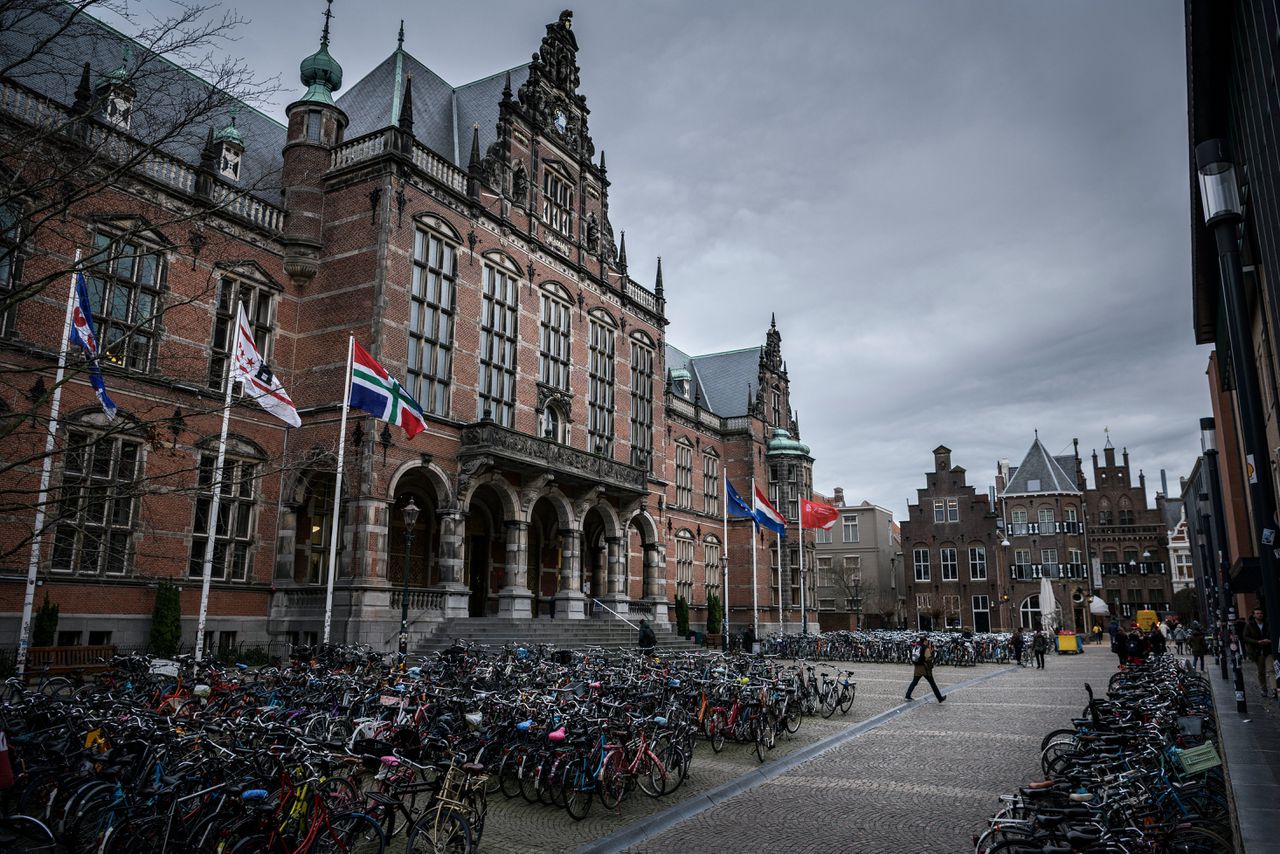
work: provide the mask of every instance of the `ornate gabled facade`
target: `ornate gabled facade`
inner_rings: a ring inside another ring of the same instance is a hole
[[[1089,553],[1100,573],[1097,595],[1106,602],[1112,615],[1123,620],[1132,618],[1138,610],[1153,610],[1163,615],[1172,609],[1172,589],[1169,556],[1169,529],[1160,507],[1149,507],[1144,473],[1139,472],[1137,486],[1132,481],[1128,450],[1123,448],[1120,463],[1116,458],[1116,450],[1108,436],[1101,464],[1096,450],[1092,453],[1093,487],[1087,491]]]
[[[1010,602],[1024,628],[1039,628],[1042,613],[1056,611],[1056,625],[1076,630],[1084,619],[1076,620],[1072,614],[1089,601],[1090,582],[1086,554],[1084,507],[1084,483],[1077,454],[1056,457],[1050,454],[1041,442],[1037,433],[1021,464],[1014,468],[1002,462],[997,471],[996,486],[1001,506],[1001,516],[1009,553]],[[1050,578],[1055,603],[1041,602],[1042,578]]]
[[[754,600],[766,619],[781,603],[785,620],[797,620],[798,553],[771,579],[770,549],[744,522],[722,523],[724,473],[743,491],[754,477],[787,513],[810,491],[812,458],[800,439],[776,322],[760,347],[691,358],[669,344],[661,262],[652,289],[631,277],[623,235],[610,222],[606,161],[590,136],[570,12],[548,26],[532,62],[454,88],[412,56],[402,34],[389,57],[346,91],[326,20],[320,49],[300,64],[301,93],[281,124],[231,101],[196,128],[128,163],[123,175],[68,205],[63,229],[28,228],[14,253],[25,281],[63,281],[78,250],[88,259],[101,332],[112,347],[106,380],[124,417],[105,425],[79,370],[66,387],[51,476],[58,495],[107,496],[106,517],[66,502],[41,532],[40,576],[68,631],[130,644],[144,639],[158,580],[178,580],[190,634],[205,541],[217,542],[208,641],[221,645],[316,638],[322,628],[325,577],[336,571],[334,638],[383,645],[395,638],[406,578],[413,634],[424,634],[448,617],[584,618],[601,605],[665,621],[678,592],[700,619],[727,566],[731,629],[750,623]],[[73,147],[110,140],[85,156],[107,170],[155,121],[151,56],[113,70],[127,40],[83,15],[49,50],[89,61],[55,75],[3,80],[6,121],[83,113]],[[289,431],[250,402],[236,402],[231,415],[229,515],[212,533],[203,528],[235,302],[244,304],[258,344],[298,406],[303,426]],[[414,439],[354,411],[346,436],[337,435],[349,333],[421,403],[429,429]],[[65,297],[60,284],[6,302],[0,359],[10,371],[51,375]],[[14,486],[35,494],[49,397],[11,384],[2,389],[8,412],[27,412],[3,438]],[[28,506],[5,518],[0,606],[10,639],[15,635],[33,518]],[[328,545],[335,501],[342,508],[336,566],[329,567]],[[338,443],[347,443],[342,496],[333,494]],[[422,511],[408,531],[401,510],[411,501]],[[209,90],[178,68],[178,85]],[[17,294],[17,264],[0,284]],[[11,33],[0,40],[6,53],[22,49]]]
[[[906,626],[923,630],[965,627],[982,631],[1005,630],[1016,617],[1005,605],[1006,584],[1003,578],[997,509],[990,498],[967,482],[967,470],[951,463],[951,449],[941,445],[933,450],[934,469],[926,474],[926,485],[917,491],[916,501],[907,506],[907,517],[901,525],[901,548],[903,563]]]

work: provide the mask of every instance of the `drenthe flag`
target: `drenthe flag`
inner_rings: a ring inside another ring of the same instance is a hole
[[[402,427],[409,439],[426,429],[425,418],[422,408],[384,368],[356,342],[353,349],[352,382],[350,390],[350,405],[362,410],[376,418]]]
[[[302,425],[295,407],[287,393],[257,349],[244,313],[244,306],[237,301],[238,309],[234,352],[232,361],[230,381],[240,380],[245,394],[255,399],[263,409],[285,422],[295,427]]]
[[[81,347],[87,359],[89,370],[89,380],[108,420],[113,420],[117,412],[117,407],[108,395],[98,362],[99,349],[87,287],[82,273],[77,272],[75,279],[75,296],[72,308],[72,322],[69,339]]]

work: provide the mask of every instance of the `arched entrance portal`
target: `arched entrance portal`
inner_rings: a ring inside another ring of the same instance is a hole
[[[560,521],[552,504],[544,497],[537,500],[530,513],[527,585],[534,598],[532,604],[533,616],[556,616],[556,595],[559,591],[559,580],[563,554],[563,540],[560,530]]]
[[[666,590],[667,580],[665,547],[659,540],[657,527],[652,518],[645,512],[641,511],[630,518],[627,525],[626,550],[626,583],[624,589],[631,600],[644,603],[644,611],[652,610],[654,622],[661,623],[667,622],[667,607]]]
[[[392,504],[388,512],[387,566],[388,578],[394,591],[399,591],[404,583],[406,568],[406,531],[403,512],[411,497],[419,512],[412,530],[412,540],[407,569],[409,590],[417,591],[439,584],[441,579],[435,556],[439,553],[439,527],[434,487],[419,470],[407,472],[396,484]]]
[[[507,557],[506,553],[507,535],[501,498],[493,485],[481,484],[472,494],[467,511],[465,540],[464,577],[463,582],[469,590],[468,614],[474,618],[498,614],[498,592],[502,587]]]

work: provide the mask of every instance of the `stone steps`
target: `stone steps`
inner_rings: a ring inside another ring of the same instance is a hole
[[[456,639],[500,648],[509,643],[534,644],[551,644],[561,649],[596,647],[611,649],[634,648],[637,642],[637,630],[617,620],[558,620],[542,619],[524,620],[500,618],[458,618],[444,621],[439,627],[415,646],[415,654],[426,654],[445,649]],[[664,650],[692,650],[697,648],[686,639],[674,635],[669,624],[664,626],[654,625],[657,647]]]

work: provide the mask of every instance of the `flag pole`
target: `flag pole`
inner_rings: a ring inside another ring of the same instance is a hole
[[[217,533],[216,527],[219,510],[228,430],[233,388],[232,367],[237,355],[236,344],[243,317],[243,304],[237,299],[236,327],[231,331],[231,339],[224,377],[225,390],[217,455],[212,476],[212,493],[206,526],[206,541],[202,569],[202,583],[195,644],[195,662],[202,661],[204,649],[204,638],[210,590],[213,558]]]
[[[802,633],[807,635],[808,624],[807,620],[804,557],[803,497],[799,503],[800,510],[798,516],[799,541],[798,545],[800,584],[800,602]]]
[[[727,633],[728,564],[729,550],[729,542],[727,521],[728,517],[727,510],[730,484],[727,477],[727,467],[722,477],[725,484],[724,496],[725,500],[722,503],[722,520],[723,548],[721,556],[722,584],[722,634]]]
[[[23,677],[27,658],[43,536],[55,440],[57,432],[61,397],[76,289],[76,280],[82,253],[77,249],[75,259],[75,267],[72,271],[58,358],[45,445],[33,530],[33,535],[15,665],[16,676]]]
[[[753,634],[758,640],[759,634],[759,616],[757,582],[757,544],[756,540],[757,532],[757,527],[753,519],[752,532],[752,598],[753,620]],[[756,488],[754,475],[753,473],[751,489],[754,501]]]
[[[346,429],[349,406],[354,346],[354,335],[349,333],[348,352],[346,366],[343,403],[339,431],[333,509],[330,537],[323,634],[323,643],[328,644],[330,639],[334,586],[336,571],[336,554],[342,493]]]
[[[776,540],[778,575],[778,599],[779,621],[779,635],[781,636],[784,632],[783,576],[783,553],[781,547],[781,531],[775,531]]]

